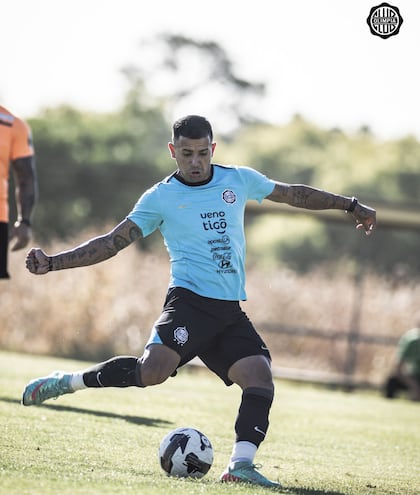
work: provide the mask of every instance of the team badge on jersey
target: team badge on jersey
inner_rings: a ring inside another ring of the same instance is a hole
[[[224,192],[223,190],[222,197],[226,204],[232,204],[236,202],[236,194],[231,190],[225,190]]]
[[[188,341],[189,335],[188,330],[184,327],[177,327],[174,331],[174,341],[181,346],[182,346]]]

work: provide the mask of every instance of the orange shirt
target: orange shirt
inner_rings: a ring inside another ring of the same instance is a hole
[[[21,119],[15,116],[5,108],[0,105],[0,222],[8,222],[9,218],[8,195],[8,187],[10,163],[16,159],[35,155],[32,143],[31,131],[28,125]]]

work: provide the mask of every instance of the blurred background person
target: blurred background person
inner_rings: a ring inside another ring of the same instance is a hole
[[[12,252],[24,248],[29,242],[32,236],[31,221],[32,214],[38,195],[35,155],[30,127],[27,123],[13,114],[0,104],[0,279],[6,279],[10,278],[8,271],[8,253],[9,241],[12,242]],[[15,194],[17,219],[13,226],[9,226],[10,211],[8,193],[9,187],[10,169],[13,173],[15,186]]]
[[[415,401],[420,401],[420,314],[416,319],[416,326],[403,334],[399,341],[397,348],[395,364],[385,384],[385,388],[384,393],[387,398],[394,398],[400,391],[407,392],[410,398]]]

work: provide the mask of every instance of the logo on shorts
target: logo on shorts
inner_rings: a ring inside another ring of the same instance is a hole
[[[224,201],[228,204],[232,204],[236,202],[236,194],[231,190],[224,190],[222,194],[222,197]]]
[[[387,3],[383,3],[379,5],[372,7],[367,20],[371,33],[384,39],[386,39],[398,33],[403,22],[403,19],[398,8]]]
[[[254,426],[254,430],[259,433],[265,437],[266,436],[266,432],[265,432],[260,428],[258,427],[260,426]]]
[[[189,334],[187,329],[185,328],[187,327],[177,327],[174,331],[174,341],[181,346],[182,346],[187,342],[189,338]]]

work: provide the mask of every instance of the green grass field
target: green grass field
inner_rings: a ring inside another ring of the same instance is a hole
[[[225,386],[207,371],[192,371],[185,369],[162,385],[145,389],[118,389],[88,390],[49,401],[39,407],[24,407],[20,404],[21,392],[27,381],[56,369],[75,370],[85,367],[86,363],[0,352],[0,493],[6,495],[57,495],[140,494],[167,495],[210,494],[264,494],[271,490],[243,485],[219,484],[218,478],[229,457],[233,439],[233,426],[240,397],[239,389]],[[420,493],[420,405],[406,400],[388,401],[372,393],[348,393],[278,381],[276,396],[272,410],[269,434],[259,450],[256,461],[263,465],[261,471],[270,478],[280,480],[285,488],[284,492],[296,495],[412,495]],[[211,440],[215,451],[214,464],[207,476],[200,480],[179,480],[167,477],[160,469],[157,452],[160,441],[166,433],[179,426],[193,426],[203,431]]]

